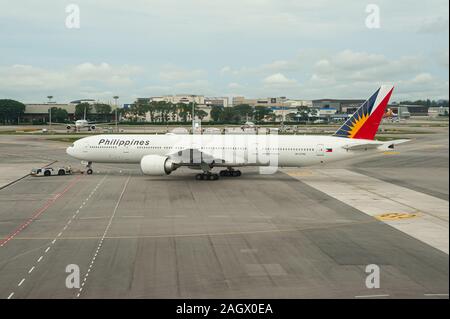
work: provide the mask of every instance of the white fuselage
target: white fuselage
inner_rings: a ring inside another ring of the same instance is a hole
[[[131,135],[99,135],[83,138],[77,141],[71,146],[67,148],[67,153],[71,156],[84,161],[102,163],[139,163],[144,156],[149,155],[166,156],[172,158],[182,158],[186,161],[186,152],[193,149],[208,156],[202,155],[201,159],[208,157],[214,159],[215,166],[263,166],[298,167],[336,161],[350,157],[365,151],[350,151],[342,147],[351,144],[365,144],[374,142],[367,140],[359,140],[330,136],[269,135],[176,135],[172,134],[160,135]],[[191,155],[187,160],[193,162],[192,150]]]
[[[86,120],[78,120],[76,121],[75,122],[75,127],[78,128],[82,128],[87,127],[89,126],[89,122]]]

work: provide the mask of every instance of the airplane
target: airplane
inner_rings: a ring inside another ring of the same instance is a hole
[[[109,124],[107,123],[101,123],[89,121],[86,118],[86,108],[84,111],[84,115],[83,119],[77,120],[72,124],[62,123],[54,123],[54,122],[51,124],[62,124],[66,125],[66,129],[69,130],[73,129],[75,132],[79,132],[81,129],[86,128],[90,131],[95,131],[96,127],[96,124]]]
[[[76,120],[73,125],[68,124],[66,127],[68,131],[69,130],[73,128],[73,129],[78,132],[79,130],[83,128],[87,128],[89,132],[90,131],[95,131],[96,127],[97,126],[93,123],[91,123],[85,119],[81,119],[83,120]]]
[[[203,171],[194,177],[198,180],[216,180],[220,177],[234,177],[241,176],[241,172],[238,168],[246,166],[258,166],[263,174],[275,172],[278,167],[301,167],[318,164],[320,165],[361,155],[367,152],[384,151],[395,148],[393,146],[409,140],[395,140],[386,142],[374,140],[387,105],[393,91],[393,86],[381,86],[369,99],[365,101],[349,119],[331,136],[315,135],[285,135],[265,134],[225,135],[221,134],[209,135],[196,134],[128,135],[119,134],[109,135],[98,135],[79,139],[66,149],[67,154],[86,163],[87,174],[93,174],[92,163],[132,163],[139,164],[143,175],[162,176],[168,175],[180,167],[186,167]],[[222,168],[219,174],[211,172],[216,168]]]

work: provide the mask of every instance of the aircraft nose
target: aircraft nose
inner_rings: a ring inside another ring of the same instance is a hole
[[[74,152],[74,145],[70,145],[70,146],[66,148],[66,153],[71,156],[73,156]]]

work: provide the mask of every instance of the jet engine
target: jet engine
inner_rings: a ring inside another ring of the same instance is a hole
[[[145,175],[149,175],[158,176],[168,175],[177,168],[172,160],[165,156],[153,155],[147,155],[142,158],[140,164],[141,170]]]

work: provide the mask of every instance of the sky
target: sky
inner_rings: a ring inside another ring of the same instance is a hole
[[[54,101],[63,103],[78,99],[91,98],[109,103],[114,95],[119,95],[119,103],[132,103],[136,98],[172,94],[197,94],[209,96],[285,97],[299,99],[336,98],[367,98],[382,84],[392,84],[396,86],[392,100],[396,101],[422,99],[449,99],[449,4],[447,0],[408,1],[364,0],[331,1],[269,0],[78,0],[67,1],[61,0],[0,0],[0,98],[11,98],[27,103],[42,103],[48,95],[54,96]],[[79,29],[76,23],[75,12],[72,5],[79,9]]]

